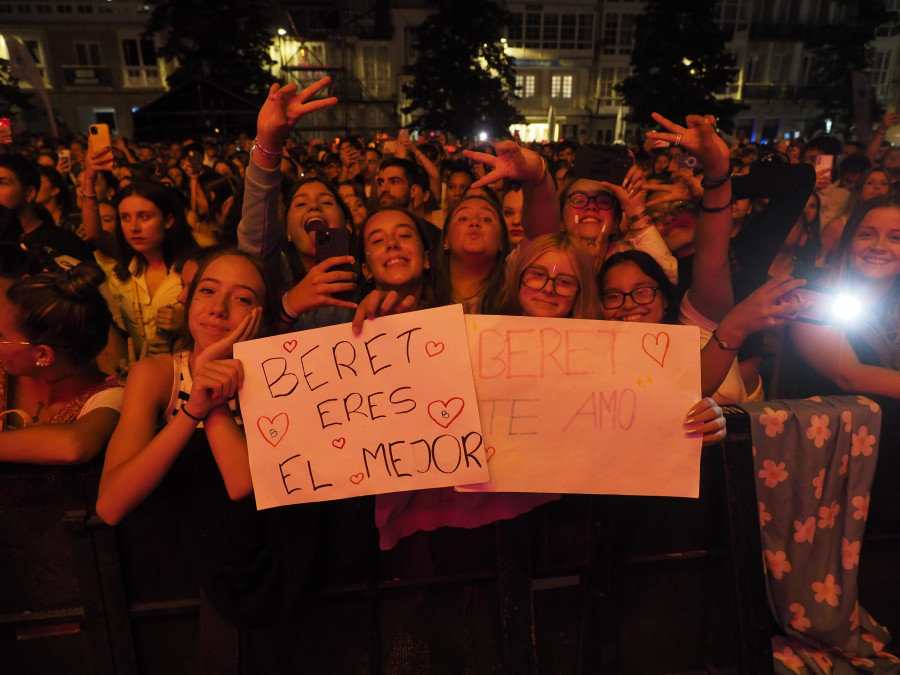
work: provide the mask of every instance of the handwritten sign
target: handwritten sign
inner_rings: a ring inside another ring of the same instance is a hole
[[[461,306],[456,305],[367,321],[360,336],[353,336],[348,324],[237,343],[233,354],[243,362],[245,378],[239,394],[258,509],[281,505],[329,500],[371,494],[478,483],[489,479]]]
[[[700,399],[699,332],[695,327],[638,323],[468,315],[466,325],[491,479],[489,484],[463,488],[469,490],[684,496],[698,497],[701,439],[686,437],[682,426],[689,408]]]

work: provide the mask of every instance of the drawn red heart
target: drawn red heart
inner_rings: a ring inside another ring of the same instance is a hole
[[[463,399],[458,397],[454,397],[445,402],[440,400],[434,401],[428,405],[428,413],[432,420],[444,428],[448,428],[452,423],[461,413],[465,404]]]
[[[297,340],[292,340],[283,342],[283,347],[288,353],[292,353],[292,351],[296,348],[297,344]]]
[[[354,485],[358,485],[365,479],[365,475],[361,472],[350,476],[350,480]]]
[[[493,446],[487,446],[486,449],[486,461],[489,463],[496,452],[496,448]]]
[[[337,448],[338,449],[342,449],[345,445],[345,438],[341,437],[333,440],[332,443],[333,447]]]
[[[270,418],[263,416],[258,419],[257,424],[259,430],[265,440],[274,447],[278,445],[284,437],[289,426],[289,419],[287,413],[281,413],[270,419]]]
[[[428,341],[425,346],[426,352],[430,358],[443,352],[445,347],[443,342]]]
[[[645,334],[642,340],[642,348],[645,353],[662,367],[664,367],[664,363],[669,346],[669,335],[664,331],[655,335],[651,334]]]

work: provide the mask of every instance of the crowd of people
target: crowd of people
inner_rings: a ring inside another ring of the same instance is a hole
[[[656,129],[620,151],[629,167],[621,183],[578,174],[575,157],[584,147],[571,141],[525,145],[512,140],[462,149],[433,136],[302,141],[297,121],[337,101],[321,96],[328,78],[305,88],[273,85],[260,111],[256,131],[228,141],[181,139],[168,144],[113,142],[111,147],[91,147],[82,136],[64,145],[35,135],[14,140],[0,158],[0,461],[62,464],[86,462],[105,453],[96,513],[116,525],[174,473],[190,503],[197,475],[215,498],[187,507],[228,514],[230,528],[258,528],[237,394],[244,374],[231,349],[238,340],[350,322],[354,331],[377,316],[458,303],[469,313],[695,325],[700,328],[702,399],[687,412],[684,432],[715,444],[726,435],[722,404],[765,400],[768,395],[867,394],[892,411],[900,390],[900,150],[883,142],[884,132],[900,122],[900,115],[887,114],[869,145],[824,137],[759,145],[725,139],[712,116],[692,115],[682,122],[654,115]],[[827,295],[851,291],[863,305],[852,326],[798,321],[814,303],[804,285]],[[871,507],[896,527],[898,465],[887,423]],[[773,335],[794,359],[784,383],[771,377],[763,358]],[[325,230],[347,230],[352,246],[337,256],[317,256],[317,235]],[[198,552],[210,575],[235,563],[224,550]]]

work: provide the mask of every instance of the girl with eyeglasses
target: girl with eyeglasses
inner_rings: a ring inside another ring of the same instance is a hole
[[[596,319],[601,317],[592,262],[586,250],[572,237],[565,233],[559,232],[543,235],[527,242],[513,260],[507,273],[507,282],[500,300],[500,312],[504,314],[554,318]]]
[[[600,298],[607,319],[653,323],[679,323],[699,326],[702,338],[701,369],[702,393],[724,403],[762,399],[761,380],[753,392],[747,393],[735,357],[743,341],[753,332],[784,323],[795,316],[802,303],[791,292],[805,282],[784,276],[771,279],[738,305],[734,305],[728,254],[731,226],[730,156],[726,145],[714,131],[711,117],[689,116],[684,127],[655,114],[656,119],[668,132],[649,132],[648,138],[669,141],[676,138],[683,147],[700,159],[705,169],[704,194],[697,221],[692,284],[679,303],[679,293],[656,262],[650,257],[638,251],[621,252],[610,257],[600,270]]]
[[[672,279],[676,279],[677,263],[662,239],[643,214],[644,207],[641,195],[643,179],[640,169],[635,165],[629,171],[622,185],[582,178],[570,177],[557,189],[546,163],[538,154],[511,141],[503,141],[495,145],[497,156],[465,150],[465,156],[495,168],[472,186],[479,187],[504,179],[523,183],[522,223],[526,239],[561,229],[574,237],[588,252],[597,271],[605,258],[620,250],[644,250],[657,259]]]
[[[0,461],[48,464],[75,464],[89,461],[103,451],[117,423],[122,405],[122,389],[97,368],[96,358],[106,345],[112,318],[98,286],[105,280],[102,271],[94,265],[83,264],[67,271],[59,269],[13,280],[0,277],[0,444]]]

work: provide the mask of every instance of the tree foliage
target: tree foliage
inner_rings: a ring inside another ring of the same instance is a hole
[[[512,61],[505,53],[500,42],[500,30],[508,21],[509,13],[489,0],[432,0],[437,10],[415,30],[414,42],[418,57],[408,72],[414,77],[412,83],[404,86],[404,94],[411,102],[402,112],[413,115],[413,127],[445,130],[459,138],[470,138],[483,129],[491,136],[506,135],[509,125],[523,121],[514,105],[515,73]]]
[[[737,75],[733,58],[724,51],[729,36],[717,27],[713,20],[714,3],[707,0],[647,0],[643,12],[636,17],[634,45],[631,58],[632,75],[616,86],[616,90],[624,96],[625,102],[631,109],[628,120],[639,125],[649,125],[651,112],[658,112],[674,121],[682,122],[687,114],[712,114],[716,116],[720,127],[729,132],[734,129],[733,116],[746,107],[733,99],[724,97],[727,86]]]
[[[147,35],[161,36],[163,41],[158,54],[167,59],[177,59],[178,69],[168,77],[168,85],[174,86],[198,76],[202,76],[224,87],[249,96],[264,95],[273,80],[268,68],[274,63],[269,55],[268,49],[274,38],[273,27],[277,24],[278,8],[274,0],[150,0],[153,7],[146,31]]]
[[[811,51],[813,58],[808,85],[813,100],[822,113],[814,122],[813,131],[825,129],[825,119],[832,119],[832,132],[847,133],[853,128],[855,110],[852,77],[854,71],[866,73],[870,71],[874,55],[873,41],[879,25],[897,21],[897,14],[886,11],[883,0],[863,0],[859,2],[846,2],[846,11],[851,14],[839,23],[819,24],[811,27],[804,46]],[[880,116],[880,107],[872,96],[872,118]]]

